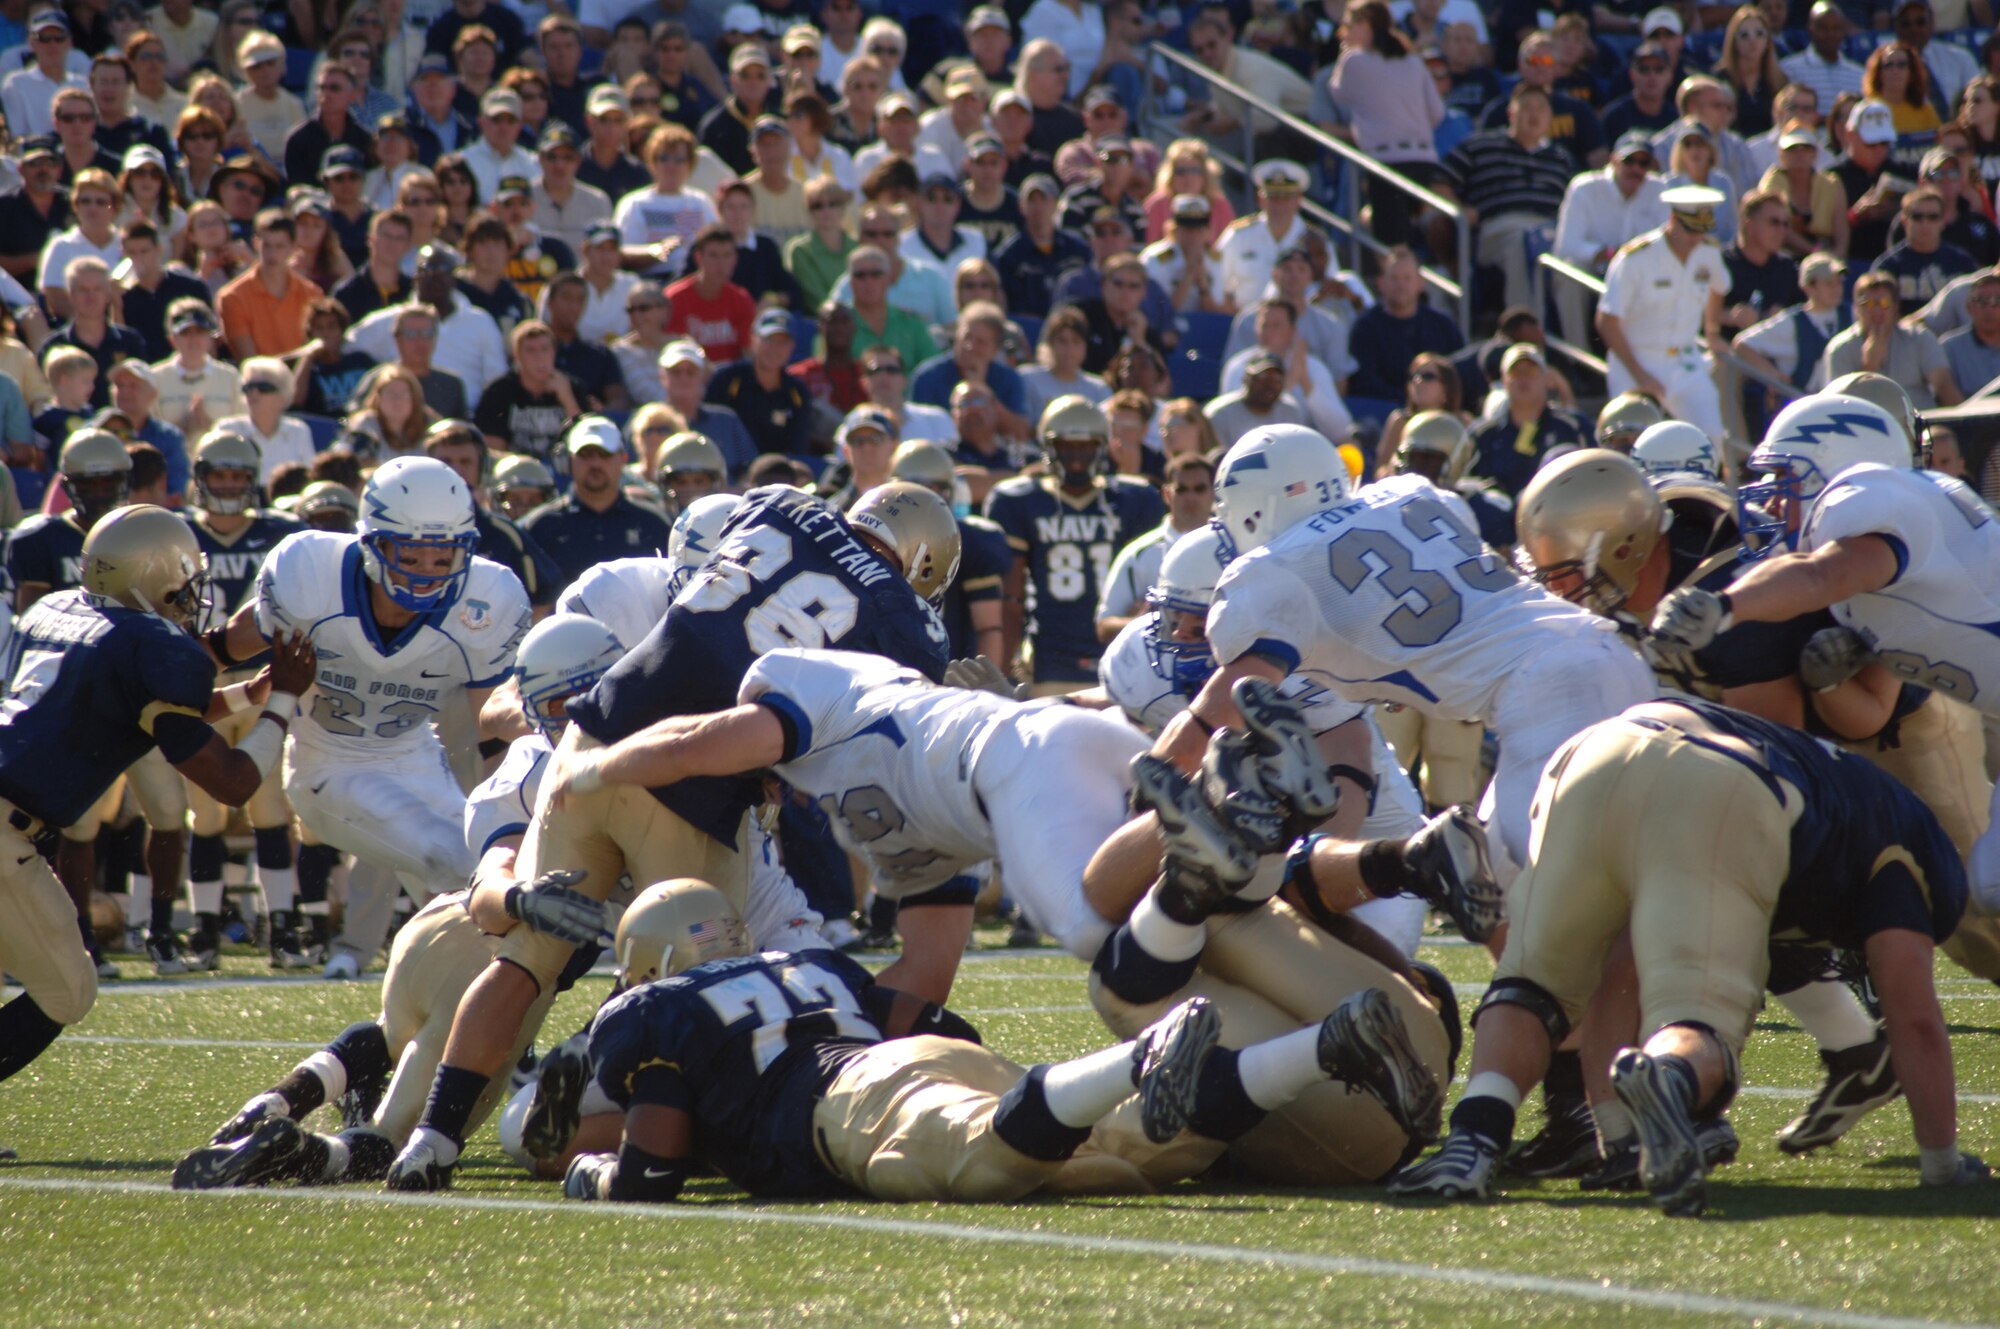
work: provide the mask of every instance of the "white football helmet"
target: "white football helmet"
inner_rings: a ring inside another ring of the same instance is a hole
[[[1796,525],[1833,478],[1855,465],[1872,462],[1907,469],[1913,463],[1904,427],[1879,406],[1863,399],[1835,394],[1819,394],[1794,401],[1775,417],[1745,465],[1749,471],[1763,473],[1767,480],[1741,486],[1738,496],[1742,509],[1739,521],[1744,539],[1767,538],[1773,543],[1796,544]]]
[[[1346,465],[1335,445],[1317,431],[1303,426],[1283,424],[1256,427],[1242,436],[1225,454],[1215,480],[1214,520],[1226,536],[1225,553],[1229,560],[1260,548],[1290,526],[1349,499],[1352,491]]]
[[[1225,535],[1212,524],[1182,536],[1171,545],[1163,559],[1157,580],[1145,598],[1153,612],[1145,631],[1147,649],[1155,672],[1181,695],[1193,698],[1216,668],[1208,641],[1182,642],[1173,640],[1171,615],[1179,612],[1205,616],[1227,563],[1224,551]]]
[[[1719,460],[1712,440],[1696,426],[1680,420],[1665,420],[1644,429],[1633,443],[1630,454],[1632,459],[1648,477],[1674,473],[1694,472],[1714,479],[1720,476]]]
[[[740,496],[727,494],[710,494],[695,500],[681,510],[672,525],[667,553],[668,560],[675,576],[681,578],[697,569],[719,545],[722,530],[744,501]]]
[[[587,615],[557,612],[536,625],[519,643],[514,667],[524,711],[532,727],[553,744],[566,726],[564,702],[594,685],[624,654],[623,648],[607,625]]]
[[[466,583],[477,541],[472,495],[457,473],[440,461],[426,456],[397,457],[373,471],[364,491],[358,531],[366,571],[400,607],[422,612],[444,608],[455,602]],[[453,551],[447,572],[413,571],[400,565],[404,554],[443,547]]]

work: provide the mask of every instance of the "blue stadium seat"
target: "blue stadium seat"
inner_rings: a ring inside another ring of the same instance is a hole
[[[1220,361],[1227,342],[1234,316],[1227,314],[1192,312],[1179,317],[1180,331],[1179,349],[1188,352],[1197,352]]]
[[[1168,358],[1168,366],[1176,395],[1194,397],[1203,401],[1217,393],[1225,357],[1224,352],[1233,319],[1232,315],[1195,312],[1180,316],[1181,336],[1175,351]]]
[[[320,54],[319,50],[287,47],[285,72],[281,79],[281,86],[303,97],[307,87],[313,66]]]
[[[1347,396],[1343,401],[1356,423],[1371,423],[1379,430],[1392,412],[1403,404],[1389,399],[1353,396]]]
[[[802,313],[792,312],[791,318],[794,347],[789,363],[797,363],[813,356],[819,329],[816,319]]]
[[[1036,346],[1039,342],[1039,336],[1045,320],[1034,316],[1024,315],[1011,315],[1012,320],[1021,330],[1030,347]]]
[[[300,412],[291,412],[294,417],[306,424],[311,434],[314,452],[324,451],[337,439],[343,430],[342,422],[336,418]]]

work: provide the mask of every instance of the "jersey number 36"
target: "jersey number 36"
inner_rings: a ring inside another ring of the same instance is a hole
[[[783,648],[818,648],[847,634],[858,623],[858,598],[838,577],[822,572],[799,572],[773,584],[793,559],[791,537],[772,527],[752,527],[733,534],[684,591],[678,603],[696,612],[720,612],[755,594],[759,597],[745,609],[743,624],[750,649],[759,654]]]

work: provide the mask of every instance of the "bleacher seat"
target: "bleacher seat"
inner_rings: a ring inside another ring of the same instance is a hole
[[[1045,319],[1033,316],[1016,314],[1009,316],[1021,330],[1025,339],[1032,348],[1039,344],[1039,338]]]
[[[1224,351],[1233,319],[1232,315],[1195,312],[1180,316],[1181,335],[1173,354],[1168,357],[1168,367],[1175,394],[1205,400],[1218,392],[1224,358]]]
[[[344,425],[340,420],[330,417],[294,411],[293,416],[306,424],[311,434],[313,449],[317,452],[325,451],[343,432]]]
[[[794,347],[789,363],[797,363],[813,356],[819,328],[816,320],[810,316],[794,311],[791,315],[792,333],[794,341]]]
[[[319,50],[287,47],[285,72],[281,79],[281,86],[303,97],[306,92],[313,66],[320,54]]]

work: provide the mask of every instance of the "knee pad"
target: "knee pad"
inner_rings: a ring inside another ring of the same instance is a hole
[[[1448,1042],[1447,1081],[1455,1075],[1456,1063],[1462,1048],[1463,1026],[1454,985],[1442,972],[1425,962],[1412,960],[1408,964],[1418,982],[1419,988],[1435,999]]]
[[[226,846],[221,834],[205,834],[198,831],[191,837],[189,853],[189,881],[194,882],[218,882],[222,880],[226,855]]]
[[[1502,978],[1493,981],[1472,1016],[1475,1029],[1480,1017],[1488,1007],[1511,1004],[1525,1008],[1542,1023],[1550,1039],[1552,1049],[1560,1045],[1567,1037],[1571,1028],[1571,1021],[1555,997],[1538,984],[1524,978]]]

